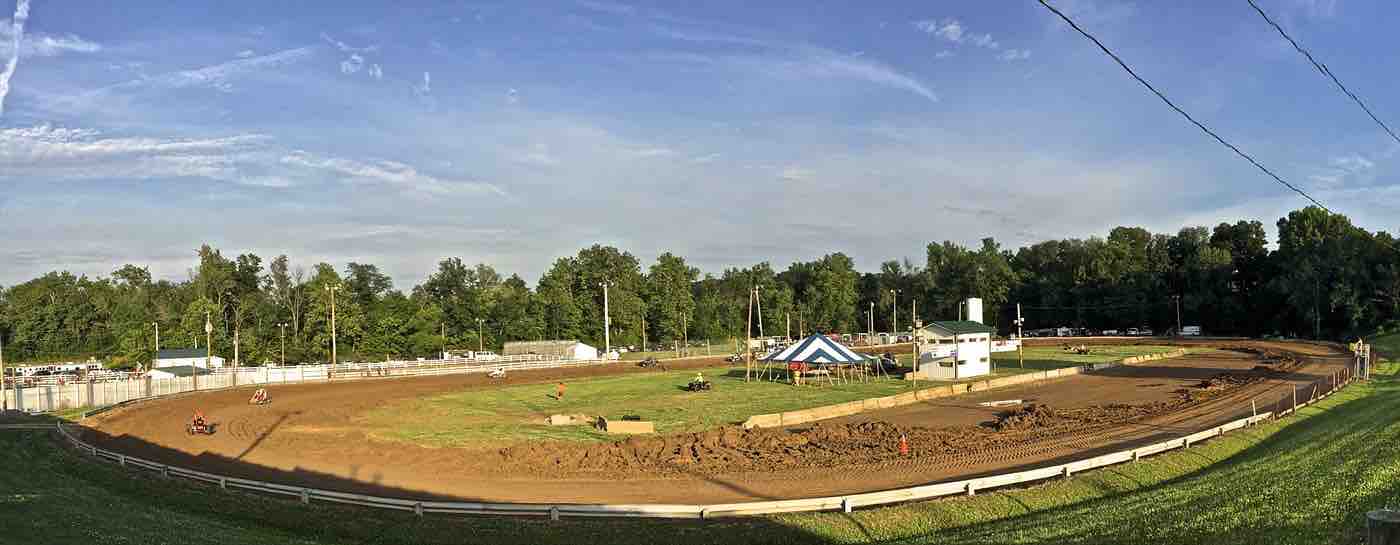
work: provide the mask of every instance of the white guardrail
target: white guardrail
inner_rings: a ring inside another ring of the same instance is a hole
[[[224,489],[233,488],[299,498],[302,503],[317,501],[414,512],[420,516],[425,513],[480,515],[515,515],[560,517],[709,518],[800,512],[843,510],[848,513],[854,508],[884,505],[958,495],[972,495],[981,490],[1029,483],[1060,477],[1066,478],[1083,471],[1137,460],[1141,458],[1189,446],[1276,417],[1281,417],[1324,398],[1348,384],[1349,379],[1296,406],[1279,412],[1266,412],[1163,442],[1048,467],[998,475],[884,491],[816,498],[703,505],[671,504],[540,504],[427,501],[354,494],[230,477],[150,461],[95,447],[73,436],[62,422],[57,425],[57,432],[79,449],[101,459],[115,461],[124,467],[134,467],[218,485]]]

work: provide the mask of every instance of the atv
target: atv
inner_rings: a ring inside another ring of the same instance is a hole
[[[740,353],[737,353],[727,357],[725,361],[729,363],[735,363],[740,362],[744,360],[744,355]]]
[[[192,421],[187,426],[187,434],[192,436],[195,435],[213,435],[215,431],[213,424],[203,421]]]
[[[663,371],[667,371],[668,370],[666,366],[654,357],[649,357],[642,360],[638,363],[638,367],[655,369]]]
[[[712,389],[712,383],[707,380],[692,380],[687,384],[686,390],[691,392],[708,391]]]

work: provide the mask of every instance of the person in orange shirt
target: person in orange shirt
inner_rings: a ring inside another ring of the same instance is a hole
[[[561,402],[564,397],[566,388],[565,383],[559,381],[556,385],[556,392],[555,399]]]

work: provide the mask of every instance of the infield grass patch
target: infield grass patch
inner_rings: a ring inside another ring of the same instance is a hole
[[[696,375],[696,370],[659,372],[602,377],[567,382],[563,399],[555,399],[555,384],[502,385],[496,388],[481,388],[394,403],[359,415],[355,421],[374,437],[437,447],[493,447],[526,440],[552,439],[571,440],[600,440],[610,437],[588,426],[548,426],[543,421],[552,414],[604,416],[610,419],[632,416],[655,423],[658,433],[693,432],[742,422],[750,416],[809,408],[913,391],[916,383],[894,379],[794,387],[786,383],[763,380],[745,381],[743,365],[699,370],[715,386],[708,392],[686,392],[683,387]],[[998,376],[1120,360],[1130,356],[1170,351],[1168,346],[1103,346],[1088,355],[1069,354],[1056,347],[1027,347],[1025,368],[1018,367],[1015,352],[995,354]],[[920,381],[916,387],[927,388],[934,383]],[[985,375],[968,381],[986,380]]]

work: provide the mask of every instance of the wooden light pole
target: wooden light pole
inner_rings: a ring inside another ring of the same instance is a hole
[[[746,370],[746,382],[751,381],[752,363],[752,351],[749,349],[752,338],[753,303],[756,289],[751,288],[749,293],[748,310],[748,318],[746,322],[746,340],[743,348],[745,356]]]

